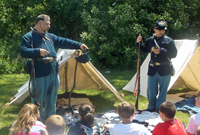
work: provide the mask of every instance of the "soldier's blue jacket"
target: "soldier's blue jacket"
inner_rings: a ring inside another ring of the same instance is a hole
[[[141,47],[141,53],[146,53],[150,52],[151,54],[151,61],[155,62],[164,63],[169,63],[169,64],[162,65],[153,67],[149,65],[148,71],[148,75],[153,76],[157,71],[160,76],[163,76],[171,74],[171,70],[172,70],[170,66],[169,60],[168,61],[167,56],[169,59],[173,58],[175,58],[177,54],[177,48],[176,48],[174,40],[167,36],[163,35],[162,37],[158,38],[155,36],[153,36],[147,39],[144,45],[142,42]],[[157,42],[161,49],[160,54],[156,54],[153,52],[151,52],[153,46],[154,48],[155,46],[154,40],[155,38]],[[138,42],[137,45],[138,47]]]
[[[56,57],[56,52],[54,48],[54,47],[59,48],[66,49],[80,49],[80,45],[83,43],[78,42],[65,38],[59,37],[51,33],[46,33],[45,36],[53,41],[54,45],[55,46],[53,46],[51,42],[47,40],[42,40],[42,37],[32,32],[28,32],[23,36],[20,47],[20,55],[25,58],[42,58],[42,56],[40,56],[40,48],[47,49],[45,50],[51,52],[44,57]],[[37,78],[46,76],[50,74],[51,70],[55,73],[56,73],[56,61],[52,61],[51,63],[45,64],[41,61],[36,61],[35,64],[35,77]],[[33,42],[33,49],[31,46],[31,39]],[[38,49],[38,45],[41,44],[41,45]]]

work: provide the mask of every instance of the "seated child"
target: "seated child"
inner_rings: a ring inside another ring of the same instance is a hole
[[[134,118],[134,114],[135,110],[133,105],[131,103],[125,102],[121,102],[123,103],[120,103],[117,110],[119,115],[122,120],[122,123],[116,124],[108,124],[104,126],[104,129],[110,132],[111,135],[151,135],[147,128],[142,125],[136,123],[132,123],[132,122]]]
[[[66,131],[66,128],[65,121],[62,116],[58,115],[51,115],[51,117],[50,115],[46,121],[46,127],[48,134],[49,135],[64,135]]]
[[[36,105],[32,104],[28,103],[30,104],[25,104],[21,111],[19,113],[17,117],[17,119],[10,129],[10,131],[9,135],[26,135],[31,134],[44,135],[48,135],[47,131],[46,130],[46,126],[41,122],[36,119],[39,119],[40,115],[38,108]]]
[[[68,135],[97,135],[97,128],[94,123],[94,119],[93,114],[94,110],[90,105],[86,104],[82,104],[79,108],[79,113],[78,115],[80,120],[77,122],[73,123],[69,130]]]
[[[186,130],[187,130],[187,135],[197,135],[197,129],[200,125],[200,113],[198,113],[193,115],[192,115],[190,119],[189,123]],[[196,98],[195,97],[196,102],[196,106],[199,107],[200,107],[200,91],[199,91]]]
[[[178,121],[180,120],[174,118],[176,112],[176,108],[174,104],[170,102],[165,102],[160,105],[159,110],[160,118],[165,122],[163,123],[158,123],[155,127],[153,131],[153,134],[151,135],[186,135],[186,131],[184,126],[181,121]]]

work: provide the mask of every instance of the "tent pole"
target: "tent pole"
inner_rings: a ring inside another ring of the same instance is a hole
[[[68,61],[66,62],[65,71],[65,92],[68,92],[68,81],[67,77],[68,65]]]

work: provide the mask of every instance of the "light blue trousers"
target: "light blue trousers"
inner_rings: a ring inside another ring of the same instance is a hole
[[[148,80],[147,93],[147,97],[149,102],[148,107],[148,109],[154,110],[159,108],[160,104],[161,104],[166,101],[167,91],[170,81],[171,78],[171,74],[165,76],[161,76],[157,73],[153,76],[148,76]]]
[[[37,99],[40,104],[40,108],[39,108],[41,119],[46,118],[47,118],[52,115],[56,113],[56,107],[57,95],[60,82],[58,73],[57,76],[52,72],[47,76],[34,79],[36,80],[36,91]],[[34,103],[34,101],[35,100],[31,99],[31,102]],[[43,112],[43,106],[45,106],[45,110]],[[32,88],[32,92],[33,94],[33,90]]]

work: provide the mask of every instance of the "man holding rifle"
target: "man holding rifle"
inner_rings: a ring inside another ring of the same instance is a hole
[[[172,71],[171,58],[175,58],[177,54],[177,50],[174,41],[169,37],[165,35],[165,32],[167,23],[165,20],[161,19],[155,23],[155,27],[154,28],[155,34],[151,37],[149,37],[146,41],[144,45],[142,42],[142,36],[138,36],[136,43],[137,47],[141,42],[141,53],[151,53],[151,59],[149,63],[148,72],[148,80],[147,93],[147,97],[149,102],[148,107],[145,111],[155,112],[159,112],[159,105],[166,101],[167,90],[169,85],[172,73]]]
[[[40,103],[40,112],[41,118],[44,122],[50,115],[52,115],[56,113],[56,106],[57,94],[59,86],[58,63],[57,65],[56,56],[56,52],[54,48],[54,47],[66,49],[80,49],[84,50],[89,48],[84,44],[65,38],[59,37],[51,33],[48,33],[48,29],[50,28],[50,18],[48,15],[42,14],[36,18],[35,26],[33,30],[32,31],[25,34],[22,39],[20,47],[20,55],[25,58],[31,58],[35,60],[35,67],[34,65],[35,71],[36,93],[38,102]],[[45,109],[43,113],[43,110],[43,103],[45,103]],[[32,101],[33,103],[33,99],[32,97]]]

